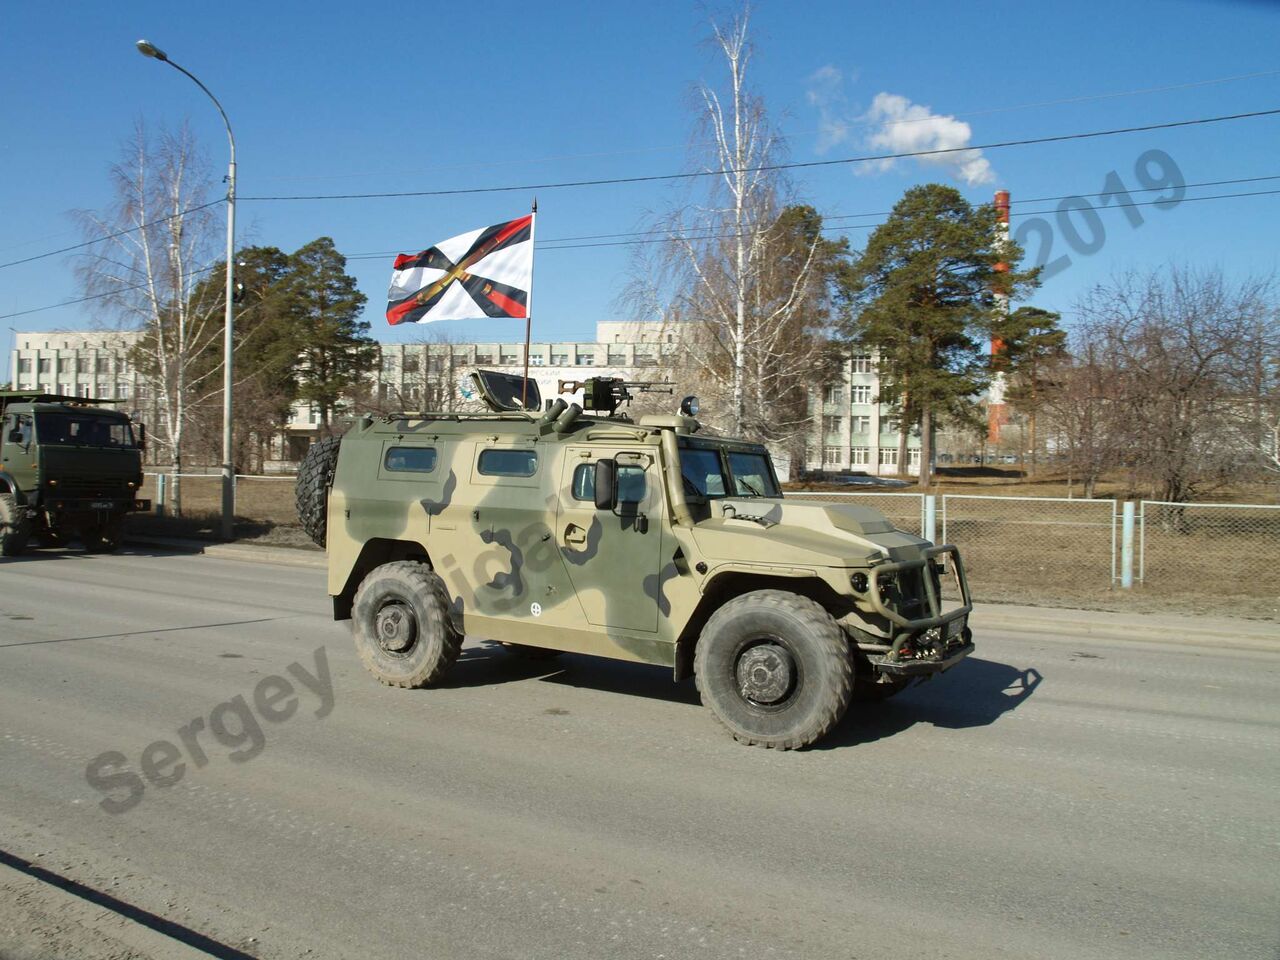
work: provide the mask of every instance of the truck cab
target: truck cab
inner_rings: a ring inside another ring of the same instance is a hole
[[[123,413],[106,407],[109,401],[33,392],[0,391],[0,552],[9,557],[21,552],[33,536],[45,543],[59,544],[77,533],[88,550],[113,551],[119,543],[122,517],[129,512],[149,509],[150,503],[135,496],[142,485],[142,453],[145,447],[145,429]]]

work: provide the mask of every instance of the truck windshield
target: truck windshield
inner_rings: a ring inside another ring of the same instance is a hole
[[[36,440],[43,445],[71,445],[110,448],[134,448],[135,444],[131,426],[127,421],[90,414],[40,413],[36,415]]]
[[[682,448],[680,452],[682,474],[686,493],[711,499],[729,496],[758,497],[777,497],[781,495],[774,481],[766,454],[751,452],[728,452],[718,448]]]

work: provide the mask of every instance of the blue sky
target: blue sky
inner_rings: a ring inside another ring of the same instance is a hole
[[[226,169],[226,139],[214,108],[186,77],[135,52],[134,41],[145,36],[202,79],[222,101],[236,130],[240,197],[467,188],[676,173],[689,169],[695,85],[723,81],[723,66],[706,43],[709,17],[728,9],[689,3],[492,2],[471,7],[230,2],[213,5],[150,2],[10,5],[0,46],[0,199],[0,263],[82,240],[68,211],[104,208],[111,200],[108,170],[137,119],[156,127],[190,121],[217,176]],[[910,146],[978,144],[1280,108],[1280,4],[1169,2],[1044,5],[763,1],[754,8],[752,81],[797,163],[852,157]],[[830,218],[887,211],[908,186],[933,180],[954,184],[976,203],[1009,188],[1017,213],[1042,211],[1055,247],[1072,258],[1031,300],[1065,312],[1081,291],[1120,270],[1180,262],[1222,266],[1230,272],[1275,272],[1280,194],[1197,202],[1192,197],[1280,189],[1280,179],[1189,189],[1173,208],[1101,209],[1105,238],[1090,256],[1069,251],[1053,202],[1018,205],[1020,199],[1099,193],[1113,171],[1127,189],[1141,186],[1134,164],[1147,153],[1146,182],[1166,172],[1148,151],[1164,151],[1187,184],[1280,175],[1280,116],[1092,140],[991,150],[946,164],[839,165],[794,171],[796,194]],[[684,193],[678,186],[645,184],[541,190],[534,297],[534,339],[592,339],[595,321],[625,316],[616,299],[633,269],[627,245],[551,250],[546,240],[636,231]],[[520,192],[436,198],[253,202],[238,205],[238,241],[293,249],[323,234],[345,254],[418,250],[447,237],[525,213],[533,196]],[[82,297],[67,255],[0,269],[0,315]],[[375,336],[389,341],[420,340],[431,327],[389,328],[382,316],[392,256],[352,260]],[[88,302],[2,320],[18,330],[83,329],[111,320]],[[441,334],[463,339],[521,339],[520,320],[434,324]],[[857,248],[871,217],[837,220]],[[1087,213],[1071,220],[1088,242]]]

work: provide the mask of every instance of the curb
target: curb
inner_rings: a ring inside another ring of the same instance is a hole
[[[1280,624],[1241,620],[1226,621],[1219,617],[1212,627],[1195,618],[1082,610],[1074,608],[1052,608],[997,604],[977,604],[971,618],[976,628],[1031,634],[1082,637],[1104,640],[1209,646],[1243,650],[1280,651]],[[156,537],[135,536],[127,538],[127,542],[224,559],[322,569],[327,566],[327,554],[320,550],[237,543],[217,543]]]

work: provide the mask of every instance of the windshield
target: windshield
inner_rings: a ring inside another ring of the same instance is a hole
[[[45,445],[59,444],[111,448],[133,448],[135,443],[130,423],[122,420],[91,414],[40,413],[36,415],[36,436],[39,443]]]
[[[758,497],[780,497],[766,453],[730,452],[724,457],[725,450],[714,448],[682,448],[680,452],[682,474],[686,494],[713,499],[727,496]]]

